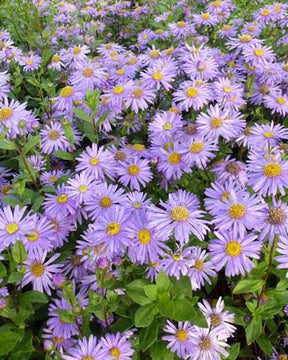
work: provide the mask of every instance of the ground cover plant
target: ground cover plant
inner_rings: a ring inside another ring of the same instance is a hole
[[[288,145],[288,4],[270,1],[224,0],[111,1],[85,0],[62,1],[2,0],[0,10],[0,359],[17,360],[33,359],[94,360],[175,360],[262,359],[287,360],[288,317]]]

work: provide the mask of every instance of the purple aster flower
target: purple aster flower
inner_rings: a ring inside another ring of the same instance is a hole
[[[135,83],[131,89],[131,91],[130,96],[125,99],[125,103],[127,108],[130,106],[132,110],[133,111],[137,114],[140,110],[144,111],[148,108],[149,104],[153,104],[154,100],[156,96],[155,92],[140,82],[139,83]]]
[[[111,355],[113,360],[132,360],[132,356],[135,352],[130,343],[127,339],[127,336],[118,332],[115,334],[106,334],[104,338],[103,336],[100,340],[104,353],[105,359],[109,360]]]
[[[218,79],[220,80],[214,82],[213,87],[214,92],[216,101],[220,104],[226,109],[231,111],[232,110],[237,110],[247,102],[244,99],[244,90],[242,84],[236,83],[226,77]]]
[[[215,59],[207,48],[201,49],[201,48],[196,50],[196,48],[194,53],[189,53],[189,57],[185,58],[185,62],[183,65],[183,69],[186,73],[193,80],[208,80],[214,78],[218,70],[218,66]]]
[[[253,190],[264,196],[269,195],[276,195],[279,191],[281,195],[285,195],[285,190],[288,186],[288,162],[281,160],[280,154],[276,154],[276,156],[267,154],[268,155],[255,153],[255,156],[249,160],[248,171],[248,185],[252,186]]]
[[[265,214],[263,210],[265,206],[263,200],[255,195],[251,195],[247,192],[241,191],[236,193],[234,190],[231,190],[229,194],[229,198],[224,197],[222,202],[214,203],[218,210],[214,217],[213,222],[216,226],[217,229],[221,229],[221,231],[225,231],[229,229],[233,229],[235,236],[239,233],[242,237],[246,234],[246,229],[251,230],[259,230],[263,226],[263,222]]]
[[[48,252],[42,250],[42,254],[39,253],[31,254],[24,263],[27,267],[22,281],[20,286],[23,287],[31,282],[33,286],[33,290],[36,290],[40,292],[45,292],[49,295],[51,295],[51,289],[55,288],[52,280],[53,274],[61,272],[62,264],[52,264],[61,254],[56,254],[52,256],[49,260],[45,262],[46,257]]]
[[[174,276],[177,280],[179,280],[181,275],[185,276],[187,275],[190,268],[193,264],[194,262],[191,257],[191,248],[187,248],[182,251],[181,250],[177,251],[172,254],[166,254],[161,257],[163,257],[159,262],[159,266],[161,270],[165,271],[166,274],[170,276]]]
[[[76,174],[74,178],[68,180],[67,185],[68,196],[75,200],[76,202],[81,204],[86,202],[91,199],[95,192],[95,189],[98,185],[95,181],[94,177],[89,176],[86,172],[82,172],[78,174]]]
[[[42,145],[41,146],[43,153],[50,154],[54,152],[59,150],[64,151],[69,149],[70,148],[70,144],[66,137],[63,129],[62,128],[61,124],[57,122],[51,122],[50,125],[45,125],[43,129],[41,129],[40,133],[41,137],[41,141]]]
[[[167,238],[174,233],[176,240],[182,244],[188,243],[190,234],[194,234],[199,240],[203,240],[208,229],[206,222],[203,218],[205,213],[199,209],[199,202],[196,196],[183,190],[180,190],[175,193],[169,194],[167,203],[159,202],[163,209],[153,206],[149,209],[151,212],[151,225],[155,227],[157,231],[159,231],[163,238]]]
[[[279,124],[274,125],[273,119],[270,124],[256,124],[250,129],[251,133],[250,139],[251,141],[251,146],[257,148],[260,146],[261,148],[268,147],[274,147],[281,142],[281,140],[288,140],[288,129],[283,126]]]
[[[102,147],[98,148],[96,144],[93,143],[91,147],[86,147],[86,149],[76,160],[80,163],[76,167],[76,171],[85,171],[87,175],[91,175],[96,179],[104,179],[104,174],[111,178],[113,178],[115,170],[114,169],[114,161],[111,154]]]
[[[150,169],[149,162],[148,160],[134,158],[120,163],[116,173],[119,177],[119,182],[125,186],[129,186],[131,189],[140,190],[140,185],[145,187],[146,183],[150,182],[152,178],[152,173]]]
[[[112,88],[106,91],[105,92],[104,99],[107,99],[107,103],[117,107],[121,109],[124,101],[126,101],[129,97],[131,93],[132,89],[133,81],[129,81],[125,83],[119,83]]]
[[[24,66],[23,69],[25,71],[32,71],[38,69],[41,63],[41,59],[42,60],[40,56],[33,54],[27,56],[23,56],[19,62],[20,65]]]
[[[87,54],[90,53],[90,50],[88,46],[86,45],[80,46],[76,45],[78,46],[71,48],[70,47],[66,54],[63,55],[63,60],[64,62],[73,66],[75,66],[75,64],[80,62],[86,59],[87,58]]]
[[[62,316],[56,312],[61,309],[71,311],[73,307],[68,303],[66,299],[62,298],[60,299],[54,299],[54,305],[52,302],[49,306],[49,318],[47,322],[48,329],[52,332],[54,337],[56,336],[61,339],[68,339],[75,335],[79,335],[80,331],[77,324],[73,323],[69,323],[65,321]],[[76,321],[81,324],[81,318],[79,316]]]
[[[60,212],[56,213],[52,212],[53,213],[46,214],[53,226],[54,231],[53,238],[53,244],[54,248],[61,247],[62,247],[65,241],[68,241],[68,236],[71,231],[75,230],[74,226],[72,224],[72,220],[70,216],[64,215],[64,214]]]
[[[258,43],[254,43],[248,45],[243,48],[243,54],[246,61],[247,62],[248,62],[253,66],[261,66],[266,65],[267,62],[271,62],[275,60],[275,55],[270,47],[264,46],[262,44]]]
[[[191,107],[195,110],[198,110],[208,103],[211,98],[210,90],[206,83],[201,80],[194,81],[186,81],[180,84],[179,89],[174,92],[174,99],[178,104],[180,110],[184,110],[188,112]]]
[[[46,214],[52,216],[58,213],[60,213],[63,215],[74,215],[76,212],[76,210],[79,205],[74,198],[73,199],[69,193],[69,191],[67,185],[61,184],[63,185],[59,185],[56,189],[56,195],[52,194],[46,194],[46,198],[43,203],[45,210]]]
[[[281,255],[276,256],[275,259],[279,264],[278,266],[277,264],[277,268],[282,269],[288,269],[288,239],[286,235],[285,237],[280,235],[279,238],[279,240],[277,244],[277,252]],[[288,276],[288,271],[286,274],[286,279]]]
[[[220,271],[226,264],[225,275],[228,276],[234,276],[240,274],[244,276],[246,272],[250,272],[255,265],[251,259],[259,259],[259,256],[262,244],[260,241],[256,241],[257,235],[252,233],[248,234],[245,233],[236,235],[232,230],[225,232],[225,230],[221,228],[221,232],[216,231],[215,234],[218,238],[212,240],[208,246],[210,252],[211,260],[217,271]]]
[[[218,17],[207,12],[199,14],[198,14],[193,14],[193,20],[194,24],[198,27],[203,26],[212,26],[216,25],[219,21]]]
[[[163,330],[169,335],[162,336],[162,339],[168,342],[167,348],[172,352],[177,354],[181,358],[186,359],[193,351],[194,346],[191,342],[193,332],[194,328],[188,321],[184,322],[178,322],[177,328],[171,321],[167,320],[167,324]]]
[[[26,236],[31,230],[33,226],[33,222],[31,216],[30,218],[29,213],[24,216],[27,208],[23,207],[21,210],[18,205],[12,210],[11,206],[6,206],[2,209],[0,209],[0,240],[1,242],[0,247],[1,251],[4,247],[12,245],[18,240],[26,241]]]
[[[141,213],[142,211],[146,211],[151,204],[151,200],[148,198],[147,200],[147,194],[146,194],[142,192],[134,191],[126,194],[126,196],[121,203],[126,209],[131,211],[133,213],[131,214]]]
[[[93,91],[95,87],[98,87],[106,81],[107,72],[97,64],[90,60],[85,60],[85,61],[78,63],[75,71],[71,75],[70,80],[72,85],[80,86],[91,91]]]
[[[172,87],[171,82],[175,81],[177,70],[175,63],[169,62],[171,63],[166,63],[160,59],[153,63],[153,66],[149,67],[146,71],[141,73],[141,79],[144,85],[151,88],[156,88],[158,91],[162,85],[165,90],[169,90]]]
[[[166,137],[166,134],[170,136],[182,128],[182,120],[181,115],[171,111],[160,111],[162,112],[158,112],[153,120],[149,125],[149,132],[151,133],[151,137],[153,136],[162,137],[160,138]]]
[[[54,103],[53,104],[53,108],[56,110],[66,113],[70,111],[71,111],[74,106],[74,102],[83,100],[85,96],[85,93],[78,88],[77,87],[68,85],[60,90],[59,96],[56,97],[51,99]]]
[[[0,103],[0,132],[5,131],[4,126],[10,131],[13,137],[17,134],[20,132],[18,125],[20,120],[25,119],[28,113],[26,109],[26,103],[21,104],[13,99],[9,102],[8,98],[4,98]]]
[[[288,113],[288,96],[284,94],[280,93],[276,94],[272,93],[274,94],[265,95],[264,98],[264,105],[268,108],[272,110],[271,113],[274,114],[275,112],[281,114],[279,115],[286,116]]]
[[[223,184],[225,182],[228,180],[231,180],[239,184],[244,188],[247,182],[246,165],[243,163],[239,161],[233,159],[232,160],[230,155],[226,155],[225,159],[221,160],[217,163],[216,164],[212,170],[212,172],[215,172],[216,174],[217,181]]]
[[[78,342],[76,346],[67,350],[68,355],[62,355],[63,360],[100,360],[104,359],[104,355],[101,343],[97,343],[97,338],[92,335],[87,339],[85,336],[82,340],[78,340]],[[107,360],[113,360],[112,356],[108,357],[107,356]]]

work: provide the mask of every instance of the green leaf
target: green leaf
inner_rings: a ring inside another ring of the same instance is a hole
[[[156,313],[158,312],[157,304],[153,303],[149,304],[144,305],[137,309],[136,313],[135,314],[135,326],[138,327],[145,327],[149,326],[152,322]]]
[[[87,104],[92,111],[97,111],[100,97],[100,93],[99,89],[96,88],[96,89],[92,91],[88,90],[86,90],[86,94]]]
[[[167,342],[160,340],[154,343],[149,350],[150,354],[152,360],[173,360],[174,358],[174,354],[167,349]]]
[[[110,112],[108,109],[107,111],[105,111],[101,117],[97,120],[96,125],[97,128],[105,121]]]
[[[12,256],[14,260],[17,264],[23,263],[27,258],[27,253],[25,248],[22,242],[23,241],[16,241],[16,242],[12,248]]]
[[[238,358],[238,357],[240,350],[240,343],[236,343],[232,345],[231,346],[228,351],[229,353],[229,357],[228,355],[227,360],[237,360]]]
[[[139,279],[140,280],[135,280],[127,285],[126,288],[126,292],[129,297],[135,302],[138,304],[143,305],[151,303],[151,301],[146,295],[144,291],[144,287],[149,284],[147,281]]]
[[[10,330],[1,332],[0,341],[0,355],[7,355],[17,344],[21,337],[20,336],[18,333],[10,331]]]
[[[25,146],[24,145],[23,152],[24,154],[28,153],[31,149],[35,149],[36,146],[40,143],[41,139],[40,135],[36,135],[34,136],[30,136],[28,141]]]
[[[73,324],[75,323],[75,319],[76,315],[73,314],[69,311],[65,309],[56,309],[55,312],[59,314],[62,322],[64,322]]]
[[[245,280],[240,280],[233,290],[233,294],[239,294],[251,292],[249,293],[255,293],[259,291],[261,291],[263,284],[264,283],[262,279],[243,279]]]
[[[7,272],[5,265],[1,262],[0,263],[0,277],[2,280],[5,276]]]
[[[256,341],[259,346],[264,353],[270,357],[273,355],[273,347],[271,341],[263,334],[259,336],[259,337]]]
[[[48,303],[49,300],[46,294],[42,293],[38,291],[31,290],[22,294],[21,300],[21,304],[23,305],[33,303],[40,303],[44,304]]]
[[[155,301],[157,298],[157,286],[155,285],[146,285],[144,288],[145,295],[150,299],[153,301]]]
[[[156,284],[159,290],[158,293],[166,292],[170,290],[172,286],[172,284],[168,277],[164,271],[160,271],[156,279]]]
[[[22,360],[30,358],[32,352],[35,350],[32,342],[33,336],[32,332],[30,331],[28,332],[26,332],[22,340],[19,342],[18,343],[13,350],[11,354],[11,360]],[[10,360],[10,356],[9,359]]]
[[[73,108],[73,113],[80,119],[88,122],[91,123],[93,122],[93,118],[86,113],[83,109],[79,108]]]
[[[166,293],[165,295],[159,296],[158,303],[159,311],[163,317],[173,318],[175,309],[174,308],[174,303],[169,297]]]
[[[74,132],[73,128],[72,128],[70,123],[64,123],[66,124],[62,124],[62,127],[64,131],[66,137],[71,145],[73,145],[75,141]]]
[[[11,150],[15,150],[16,148],[15,144],[12,142],[8,140],[4,139],[2,140],[0,140],[0,149]]]
[[[12,272],[9,276],[9,277],[7,281],[7,283],[12,283],[19,282],[23,279],[24,275],[24,273],[22,272]]]
[[[246,334],[247,344],[249,345],[255,341],[261,335],[262,331],[262,320],[261,316],[257,315],[255,315],[248,324],[245,329]]]
[[[191,283],[190,279],[186,276],[182,276],[182,274],[179,280],[178,280],[175,278],[173,289],[174,296],[175,298],[180,297],[184,298],[188,297],[191,298],[192,296],[192,292]]]
[[[73,154],[63,151],[57,151],[53,153],[53,155],[61,159],[66,160],[71,160],[69,161],[73,160],[72,161],[74,160],[73,155]]]
[[[139,334],[139,339],[140,347],[142,351],[146,351],[157,339],[158,335],[158,323],[157,319],[153,319],[155,320],[147,327],[142,329],[141,330]]]

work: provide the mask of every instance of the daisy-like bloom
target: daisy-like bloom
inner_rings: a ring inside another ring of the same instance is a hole
[[[255,43],[259,44],[260,40],[258,39],[254,39],[252,35],[251,34],[247,34],[244,33],[240,34],[239,34],[237,38],[232,38],[226,43],[230,51],[231,50],[235,49],[237,54],[238,54],[248,45],[255,44]]]
[[[236,83],[226,77],[225,78],[221,78],[217,81],[214,82],[213,87],[214,92],[216,101],[224,107],[231,111],[234,110],[238,110],[241,106],[245,104],[244,95],[244,90],[242,84]]]
[[[59,185],[56,189],[56,195],[52,194],[46,194],[46,197],[43,203],[45,210],[45,211],[48,215],[53,216],[58,213],[60,213],[65,216],[70,215],[74,215],[76,212],[76,210],[79,205],[74,198],[73,198],[69,195],[69,191],[67,187],[67,185],[61,184],[63,185]]]
[[[159,172],[163,172],[168,180],[172,179],[175,180],[179,180],[184,172],[190,172],[190,168],[187,164],[183,159],[184,157],[182,153],[183,148],[179,143],[174,143],[171,149],[170,145],[167,149],[160,148],[159,157],[159,161],[157,164],[157,168]]]
[[[251,230],[260,230],[263,225],[264,216],[264,210],[265,204],[262,199],[255,195],[251,195],[247,192],[241,191],[236,193],[233,189],[232,191],[231,189],[228,200],[225,196],[222,202],[214,203],[218,210],[214,217],[213,222],[216,226],[217,229],[221,229],[221,231],[225,231],[232,228],[235,234],[239,233],[243,238],[246,232],[246,229]]]
[[[33,54],[27,56],[23,56],[19,62],[19,64],[23,66],[23,70],[26,71],[32,71],[39,68],[41,61],[42,60],[40,56]]]
[[[152,173],[149,165],[149,161],[144,159],[140,159],[134,158],[120,163],[116,173],[118,174],[120,183],[133,189],[140,191],[140,185],[145,187],[146,183],[150,182],[152,178]]]
[[[275,112],[281,114],[279,115],[286,116],[288,113],[288,96],[285,94],[280,93],[276,94],[272,93],[274,94],[265,95],[263,101],[265,106],[273,111],[270,112],[274,115]]]
[[[253,93],[249,96],[249,100],[252,104],[257,105],[262,105],[264,97],[264,96],[268,94],[279,93],[280,89],[278,85],[270,84],[270,83],[266,85],[264,81],[264,84],[263,82],[255,81],[253,85],[252,92]]]
[[[251,141],[251,146],[256,148],[274,147],[278,144],[283,140],[288,140],[288,129],[283,126],[279,124],[274,125],[273,119],[270,124],[256,124],[250,129],[251,133],[250,139]]]
[[[243,163],[239,161],[232,159],[230,155],[227,155],[224,159],[215,164],[214,168],[211,171],[216,173],[217,182],[224,183],[228,180],[230,180],[234,181],[239,184],[243,187],[245,187],[247,180],[246,165]]]
[[[86,203],[85,209],[86,209],[91,219],[95,221],[99,216],[104,214],[115,207],[117,205],[122,205],[126,198],[124,194],[124,190],[116,185],[109,184],[109,186],[105,181],[93,189],[93,196]]]
[[[26,103],[21,104],[13,99],[9,102],[8,98],[4,98],[3,101],[0,101],[0,132],[5,131],[4,127],[10,129],[8,130],[12,132],[12,135],[20,133],[19,132],[19,130],[18,125],[20,120],[26,117],[28,113],[26,109]]]
[[[152,263],[158,260],[159,256],[165,254],[163,250],[167,250],[169,249],[164,243],[163,245],[163,241],[168,239],[162,239],[152,227],[150,223],[149,219],[145,213],[140,213],[138,212],[132,219],[130,223],[127,228],[129,232],[129,237],[132,241],[128,248],[128,254],[132,262],[136,262],[140,264],[147,264]]]
[[[264,209],[265,215],[264,225],[259,235],[259,240],[264,240],[269,239],[269,244],[271,245],[276,235],[287,236],[288,232],[288,205],[280,200],[277,201],[273,196],[272,203],[269,207]]]
[[[249,160],[248,171],[248,184],[260,195],[266,196],[272,195],[276,195],[279,191],[283,195],[285,194],[285,190],[288,186],[288,162],[281,159],[280,154],[272,155],[260,153],[260,155],[255,153],[255,156]]]
[[[53,244],[54,248],[62,247],[65,241],[68,241],[68,237],[70,232],[74,230],[75,232],[75,228],[72,224],[72,219],[69,215],[67,216],[62,213],[49,213],[51,214],[46,214],[53,226],[54,233],[53,236]]]
[[[69,175],[69,172],[65,172],[64,170],[54,170],[50,171],[44,171],[40,177],[40,178],[43,183],[44,184],[48,186],[51,185],[55,184],[62,176]]]
[[[30,255],[28,257],[24,264],[27,267],[22,281],[21,286],[23,287],[32,282],[33,290],[46,293],[51,296],[51,289],[55,289],[52,280],[53,274],[60,273],[63,266],[62,264],[52,264],[61,254],[56,254],[52,256],[49,260],[45,262],[47,256],[47,252],[42,250],[41,253]]]
[[[194,262],[191,258],[191,248],[189,247],[181,251],[177,251],[170,255],[171,254],[165,254],[159,262],[159,266],[161,270],[165,271],[166,274],[170,276],[174,276],[177,280],[179,280],[181,275],[186,276],[190,268]]]
[[[26,211],[27,207],[20,209],[18,205],[13,209],[9,206],[6,206],[2,209],[0,209],[0,248],[12,245],[18,240],[26,241],[25,235],[31,231],[33,224],[33,222],[29,214],[24,215]]]
[[[71,74],[70,80],[72,85],[80,86],[91,91],[96,87],[98,87],[106,81],[107,74],[104,69],[94,62],[90,60],[86,60],[76,65],[77,66],[76,70]]]
[[[218,66],[215,59],[212,55],[210,51],[206,49],[197,49],[197,52],[189,53],[189,57],[185,58],[185,62],[183,65],[183,69],[186,73],[193,80],[208,80],[214,78],[218,70]]]
[[[127,100],[130,96],[132,89],[133,81],[129,81],[125,83],[120,83],[116,84],[113,88],[109,88],[111,89],[105,91],[104,99],[107,99],[107,103],[117,107],[121,109],[123,105],[124,100]]]
[[[186,37],[195,33],[195,29],[193,28],[192,24],[189,23],[184,21],[179,21],[176,23],[169,23],[168,25],[169,29],[169,33],[171,34],[178,39],[181,38],[186,38]]]
[[[216,273],[213,265],[209,257],[209,253],[199,247],[191,247],[191,258],[193,261],[193,265],[189,269],[187,276],[188,276],[191,282],[191,286],[193,291],[200,289],[205,284],[205,280],[209,284],[211,284],[211,281],[209,277],[216,277]]]
[[[184,110],[188,112],[191,107],[195,110],[198,110],[208,103],[211,98],[210,91],[206,83],[205,83],[200,80],[194,81],[185,81],[180,85],[179,89],[174,92],[174,99],[178,104],[180,110]]]
[[[59,150],[64,151],[69,149],[70,148],[70,144],[66,137],[63,129],[60,123],[56,122],[51,122],[50,125],[46,124],[41,130],[40,132],[41,140],[41,148],[43,152],[43,153],[50,154],[54,152]]]
[[[61,309],[72,311],[72,306],[68,303],[66,299],[62,298],[60,299],[54,299],[53,303],[49,304],[49,316],[47,322],[48,329],[52,332],[54,336],[65,339],[71,338],[71,337],[80,333],[80,331],[77,325],[82,322],[80,317],[77,318],[77,323],[69,323],[65,321],[62,316],[55,311]]]
[[[85,172],[80,172],[82,173],[76,174],[74,178],[68,180],[67,185],[68,196],[74,199],[78,203],[82,204],[83,202],[87,203],[86,202],[91,199],[95,192],[95,188],[97,187],[94,177],[90,176]]]
[[[132,214],[141,213],[142,211],[146,211],[151,204],[151,200],[148,198],[147,200],[147,194],[143,193],[144,192],[132,191],[134,192],[127,193],[125,198],[120,202],[126,209],[131,211]]]
[[[43,171],[44,168],[46,164],[46,159],[41,155],[32,155],[28,157],[28,159],[34,170],[37,172]]]
[[[208,246],[210,252],[211,260],[217,271],[220,271],[226,264],[225,275],[228,276],[235,276],[240,274],[244,276],[246,272],[249,272],[255,265],[251,259],[259,259],[259,256],[262,244],[260,241],[256,241],[257,235],[251,233],[247,235],[245,231],[243,234],[239,233],[238,234],[231,230],[224,233],[225,229],[221,228],[221,232],[216,230],[215,234],[218,239],[213,239]]]
[[[224,39],[230,38],[235,36],[237,33],[237,31],[234,26],[233,26],[226,24],[221,27],[223,28],[219,28],[221,29],[217,31],[219,38]]]
[[[156,88],[158,91],[162,85],[165,90],[169,90],[172,86],[171,83],[175,80],[177,72],[177,66],[173,63],[166,63],[160,60],[158,60],[153,66],[149,67],[146,71],[141,73],[141,79],[146,86],[152,88]]]
[[[62,70],[60,69],[64,67],[64,63],[61,61],[63,60],[61,55],[56,53],[56,54],[52,56],[54,57],[52,57],[51,62],[48,66],[48,67],[53,69],[54,70],[60,71]]]
[[[114,167],[115,164],[111,154],[107,151],[101,145],[98,149],[97,144],[93,143],[92,146],[88,146],[82,154],[76,159],[79,163],[76,167],[76,171],[85,171],[86,174],[92,176],[96,179],[104,180],[104,174],[111,178],[113,178],[115,172]]]
[[[63,60],[66,64],[75,65],[75,63],[78,63],[86,59],[87,58],[87,54],[90,53],[90,50],[88,46],[86,45],[82,45],[84,46],[76,46],[68,50],[67,53],[62,55]]]
[[[111,359],[110,356],[112,356],[112,360],[132,360],[132,356],[135,352],[131,345],[131,344],[127,339],[127,335],[118,332],[115,334],[106,334],[104,338],[103,336],[100,340],[101,345],[104,352],[102,359]]]
[[[270,47],[264,46],[262,44],[258,43],[254,43],[246,46],[243,49],[243,53],[245,60],[253,66],[261,66],[266,65],[267,62],[271,62],[275,60],[275,55]]]
[[[225,358],[230,354],[224,348],[230,346],[225,342],[224,342],[219,333],[218,329],[202,328],[195,326],[194,330],[191,334],[191,342],[193,347],[193,351],[189,355],[189,360],[219,360],[223,357]]]
[[[213,26],[217,24],[220,20],[218,17],[207,12],[204,13],[198,14],[193,14],[193,20],[194,24],[198,27],[203,26]]]
[[[184,322],[178,322],[177,328],[171,321],[167,320],[167,323],[163,331],[169,334],[162,336],[162,339],[168,342],[167,348],[172,352],[177,354],[181,358],[186,359],[193,351],[194,346],[191,342],[193,332],[194,328],[188,321]]]
[[[182,120],[182,116],[177,113],[170,111],[160,111],[162,112],[158,112],[153,120],[149,125],[149,131],[154,138],[154,134],[157,138],[160,137],[164,137],[167,135],[172,136],[170,135],[175,134],[176,131],[181,129],[183,125]]]
[[[183,160],[186,162],[188,166],[192,167],[195,165],[201,169],[205,168],[207,164],[211,159],[215,157],[213,151],[217,151],[218,149],[213,140],[209,140],[211,139],[198,136],[196,136],[188,143],[183,146],[184,148],[181,153],[183,154]]]
[[[130,105],[131,109],[137,114],[141,109],[143,111],[147,109],[149,105],[153,103],[156,96],[155,91],[152,90],[140,82],[132,86],[130,96],[125,99],[125,102],[127,109]]]
[[[97,245],[103,247],[107,252],[107,254],[113,256],[118,254],[122,254],[125,247],[129,245],[129,238],[128,240],[129,233],[127,229],[128,221],[130,214],[125,211],[125,208],[119,206],[115,206],[115,207],[105,214],[97,219],[97,221],[92,225],[93,231],[91,234],[91,239],[92,245]]]
[[[278,240],[276,251],[281,255],[276,256],[275,259],[279,264],[277,267],[279,269],[288,269],[288,239],[286,235],[285,237],[280,235],[279,238],[279,242]],[[286,274],[286,278],[288,278],[288,271]]]
[[[209,322],[211,329],[218,329],[221,339],[229,338],[235,331],[236,327],[232,325],[234,322],[234,314],[224,310],[225,305],[223,300],[221,296],[217,301],[216,306],[212,307],[204,298],[202,303],[197,303],[201,311],[206,318],[209,319]]]
[[[56,97],[51,99],[54,103],[53,102],[53,107],[54,109],[65,113],[71,111],[74,106],[74,102],[76,101],[80,101],[84,99],[85,95],[84,91],[80,91],[80,89],[73,86],[68,85],[60,90],[59,96]]]
[[[207,228],[206,222],[203,218],[205,213],[199,209],[199,202],[196,196],[183,190],[178,190],[177,192],[169,194],[167,203],[160,201],[161,209],[155,206],[151,206],[149,209],[151,212],[151,225],[155,226],[156,230],[160,232],[160,235],[166,238],[174,233],[175,238],[183,245],[189,241],[189,235],[194,234],[199,240],[203,240],[205,235],[209,229]]]
[[[47,217],[40,214],[36,214],[30,217],[33,222],[33,225],[23,240],[23,243],[27,251],[29,256],[31,256],[35,253],[39,253],[44,250],[44,251],[48,252],[52,250],[54,246],[54,241],[53,243],[54,235],[54,230],[53,225]]]
[[[82,340],[78,340],[78,341],[77,345],[73,348],[71,348],[67,349],[67,351],[68,355],[62,355],[63,360],[102,360],[104,355],[103,353],[102,344],[101,343],[97,343],[97,338],[92,335],[87,339],[85,336]],[[107,360],[113,359],[112,355],[109,359],[108,357]]]

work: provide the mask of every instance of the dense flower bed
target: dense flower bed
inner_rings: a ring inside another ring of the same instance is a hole
[[[106,1],[91,0],[57,1],[7,0],[0,2],[0,342],[0,359],[141,360],[288,359],[284,349],[288,343],[288,281],[286,277],[288,266],[288,92],[288,4],[267,1],[226,0]]]

